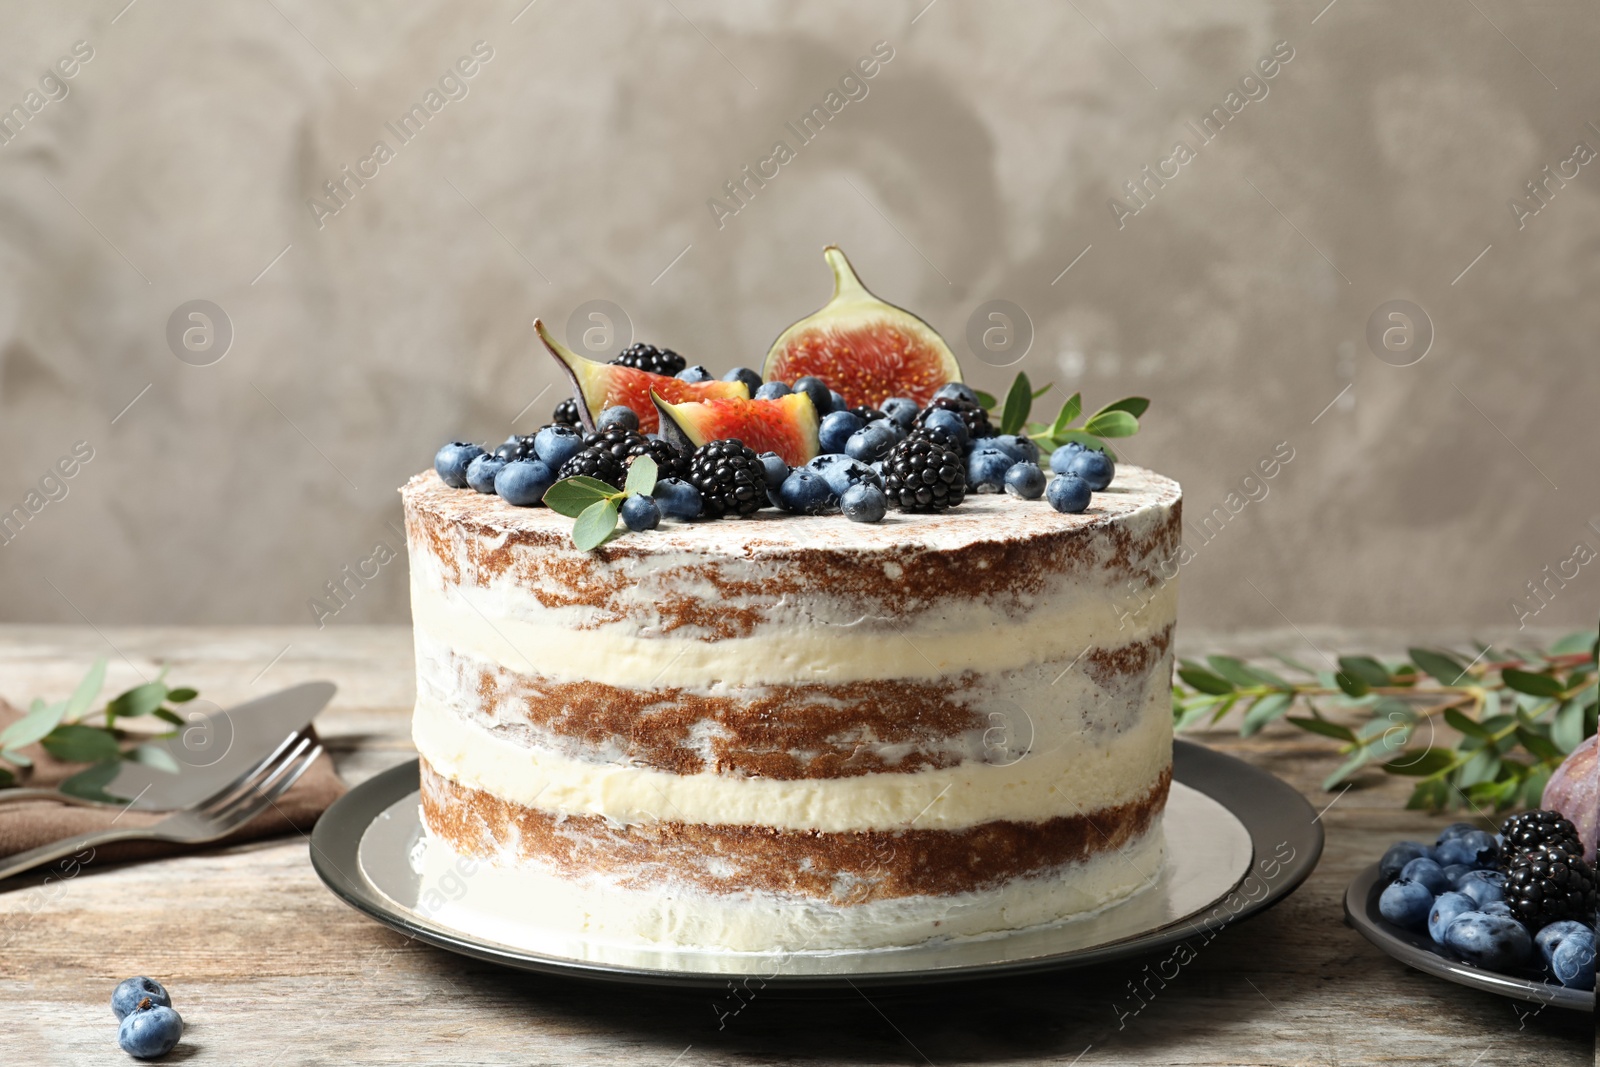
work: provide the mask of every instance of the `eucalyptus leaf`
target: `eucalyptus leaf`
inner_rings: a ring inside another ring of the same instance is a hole
[[[1077,419],[1081,413],[1082,407],[1081,393],[1075,392],[1063,405],[1053,425],[1052,436],[1058,436],[1065,432]]]
[[[151,714],[166,701],[168,690],[164,682],[158,680],[142,684],[126,691],[111,700],[106,708],[108,726],[116,717],[136,718]]]
[[[1523,781],[1522,797],[1520,806],[1532,809],[1542,807],[1542,797],[1544,790],[1552,775],[1551,767],[1536,767],[1531,770]],[[1517,803],[1517,799],[1513,797],[1512,803]]]
[[[1339,657],[1338,661],[1341,671],[1345,674],[1357,677],[1369,687],[1381,687],[1388,686],[1392,680],[1390,673],[1380,662],[1369,656],[1352,655]]]
[[[1554,656],[1574,655],[1582,653],[1594,655],[1600,635],[1596,630],[1590,629],[1567,634],[1558,640],[1547,650],[1549,655]]]
[[[190,687],[181,687],[169,690],[167,700],[172,703],[182,703],[190,701],[194,699],[198,696],[198,691]]]
[[[1142,417],[1149,408],[1150,402],[1148,398],[1135,396],[1116,401],[1103,407],[1096,415],[1118,411],[1125,412],[1137,419]]]
[[[1404,776],[1425,777],[1440,773],[1456,763],[1455,753],[1443,748],[1431,747],[1423,751],[1404,754],[1384,764],[1384,769],[1387,773]]]
[[[1233,692],[1235,685],[1221,677],[1197,666],[1184,666],[1178,672],[1181,679],[1191,687],[1201,692],[1216,695],[1228,694]]]
[[[61,792],[84,799],[105,803],[126,803],[128,799],[108,793],[104,789],[116,776],[119,770],[119,762],[115,760],[98,763],[62,781],[58,787]]]
[[[974,390],[978,404],[987,411],[994,411],[998,406],[998,399],[993,395],[980,390]]]
[[[1450,798],[1449,786],[1441,779],[1430,779],[1417,784],[1406,804],[1406,808],[1412,810],[1438,810],[1447,806]]]
[[[1350,697],[1358,698],[1366,696],[1370,691],[1369,686],[1357,676],[1341,671],[1334,676],[1334,680],[1338,688]]]
[[[1501,755],[1494,746],[1485,746],[1472,754],[1462,765],[1457,775],[1458,784],[1464,787],[1497,779],[1502,766]]]
[[[542,501],[553,510],[570,518],[578,518],[587,509],[596,503],[620,496],[619,491],[607,483],[585,476],[577,476],[554,483],[546,493]]]
[[[42,740],[43,747],[54,757],[65,762],[94,762],[120,758],[121,753],[115,736],[106,729],[80,724],[66,724],[56,728]]]
[[[1352,743],[1356,741],[1356,736],[1349,728],[1337,723],[1318,718],[1288,716],[1286,721],[1305,731]]]
[[[647,454],[641,454],[633,459],[628,469],[624,490],[627,495],[649,495],[654,489],[658,474],[658,467],[655,460]]]
[[[1489,739],[1492,735],[1480,723],[1456,708],[1446,708],[1443,715],[1448,724],[1462,734],[1482,739]]]
[[[1245,663],[1237,657],[1221,655],[1212,655],[1207,657],[1207,663],[1213,672],[1241,687],[1252,688],[1265,685],[1273,688],[1284,689],[1292,688],[1286,682]]]
[[[88,711],[104,684],[107,662],[104,657],[94,663],[66,702],[65,721],[75,721]]]
[[[1563,751],[1548,737],[1534,729],[1524,726],[1519,726],[1516,731],[1516,737],[1525,749],[1544,762],[1560,763],[1564,755]]]
[[[0,731],[0,748],[15,749],[40,741],[62,723],[68,703],[63,701],[48,705],[36,700],[32,710]]]
[[[1565,688],[1560,681],[1548,675],[1529,672],[1506,666],[1501,672],[1501,678],[1508,687],[1523,693],[1543,697],[1555,697],[1563,694]]]
[[[1448,686],[1455,685],[1466,673],[1466,667],[1449,653],[1422,648],[1410,648],[1408,654],[1415,665],[1441,683]]]
[[[1050,382],[1039,388],[1032,391],[1032,398],[1036,399],[1050,392],[1053,387],[1054,383]]]
[[[155,717],[175,726],[181,726],[185,725],[186,720],[170,709],[165,708],[161,708],[152,713]]]
[[[1104,411],[1091,417],[1084,425],[1085,432],[1101,437],[1114,438],[1132,436],[1138,432],[1139,423],[1137,418],[1125,411]]]
[[[1289,693],[1272,693],[1258,699],[1245,714],[1241,728],[1241,736],[1250,736],[1275,719],[1283,715],[1293,703],[1294,697]]]
[[[603,499],[593,503],[579,515],[573,529],[573,542],[581,551],[589,551],[603,543],[615,530],[619,513],[618,503],[613,499]]]
[[[1347,759],[1343,764],[1323,780],[1322,787],[1326,790],[1331,790],[1353,775],[1369,762],[1371,755],[1371,749],[1363,748],[1358,750]]]
[[[1562,704],[1556,714],[1551,729],[1551,740],[1565,753],[1571,753],[1586,737],[1583,705],[1576,699],[1569,699]]]
[[[9,770],[4,768],[0,768],[0,787],[8,787],[14,785],[16,781],[16,777],[14,773]]]
[[[169,751],[163,746],[152,744],[142,744],[124,754],[124,759],[174,774],[179,773],[181,768]]]
[[[1024,372],[1019,371],[1007,395],[1001,420],[1001,434],[1015,434],[1024,426],[1031,409],[1033,393],[1030,381]]]
[[[22,752],[13,750],[0,751],[0,757],[19,767],[28,768],[33,766],[32,760]]]

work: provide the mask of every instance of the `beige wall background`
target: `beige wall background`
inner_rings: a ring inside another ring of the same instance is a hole
[[[1599,434],[1594,411],[1600,392],[1600,159],[1600,27],[1592,3],[1497,0],[1228,2],[574,3],[107,2],[0,5],[0,106],[22,106],[0,160],[0,506],[40,505],[0,543],[0,620],[78,622],[307,622],[326,582],[399,543],[397,486],[449,438],[496,439],[543,423],[561,390],[529,327],[602,299],[625,309],[634,338],[667,344],[715,369],[756,364],[779,330],[828,296],[820,246],[838,240],[880,295],[919,311],[948,337],[979,387],[1001,390],[1014,373],[974,358],[964,339],[975,310],[996,299],[1024,309],[1033,341],[1017,368],[1097,405],[1136,392],[1155,402],[1124,456],[1184,482],[1194,558],[1182,569],[1188,626],[1381,625],[1592,625],[1600,584]],[[1377,358],[1366,337],[1375,309],[1399,299],[1420,307],[1433,336],[1425,356]],[[327,625],[407,619],[404,557],[386,564]],[[893,54],[807,145],[787,130],[879,43]],[[220,307],[232,339],[181,361],[166,336],[173,313],[194,299]],[[387,129],[479,43],[480,62],[406,144]],[[707,206],[781,139],[795,155],[733,215]],[[393,153],[334,215],[308,205],[383,140]],[[1196,154],[1140,206],[1122,188],[1182,139]],[[1188,128],[1216,108],[1238,111],[1208,144]],[[1245,482],[1262,459],[1287,448],[1293,457],[1270,482]],[[1276,50],[1290,57],[1269,80],[1239,84]],[[58,483],[45,476],[76,448],[93,455]],[[79,41],[74,77],[48,80]]]

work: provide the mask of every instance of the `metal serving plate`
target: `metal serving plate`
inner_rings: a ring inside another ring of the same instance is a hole
[[[642,984],[724,987],[730,980],[759,981],[764,989],[913,985],[1087,966],[1155,952],[1183,941],[1208,941],[1221,928],[1270,906],[1302,883],[1319,859],[1324,837],[1314,811],[1292,787],[1240,761],[1180,740],[1174,747],[1174,785],[1166,812],[1167,863],[1152,885],[1126,900],[1086,916],[1000,935],[934,941],[908,948],[842,952],[735,953],[645,948],[576,938],[547,929],[515,907],[515,874],[479,864],[467,884],[447,873],[438,881],[420,875],[419,850],[436,846],[422,835],[417,802],[418,770],[415,762],[388,770],[352,790],[321,817],[313,834],[311,855],[318,874],[337,896],[384,924],[442,948],[520,969]]]

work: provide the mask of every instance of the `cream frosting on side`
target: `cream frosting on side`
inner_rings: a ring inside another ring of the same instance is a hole
[[[783,780],[703,773],[680,775],[645,767],[588,761],[535,745],[474,721],[420,693],[413,720],[413,740],[419,752],[446,778],[513,802],[555,813],[599,815],[618,823],[665,820],[834,832],[907,827],[957,829],[997,820],[1041,821],[1057,816],[1088,813],[1142,797],[1170,766],[1172,729],[1166,673],[1157,672],[1145,681],[1142,707],[1121,730],[1065,729],[1065,720],[1038,716],[1038,735],[1026,754],[1012,762],[974,762],[907,773],[875,773],[844,778]]]
[[[834,952],[912,945],[935,938],[968,938],[1036,926],[1100,909],[1150,887],[1161,872],[1166,842],[1159,824],[1121,850],[1101,853],[1043,876],[1017,880],[1000,888],[938,897],[907,897],[841,906],[753,892],[741,895],[710,894],[679,886],[650,891],[623,888],[598,877],[575,881],[533,867],[465,860],[430,832],[412,861],[423,880],[422,896],[431,902],[429,917],[445,926],[504,943],[588,959],[611,945],[705,948],[731,952]],[[450,885],[452,892],[428,893],[435,882]],[[513,841],[506,856],[516,855]]]

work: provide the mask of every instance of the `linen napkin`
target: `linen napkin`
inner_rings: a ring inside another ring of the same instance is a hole
[[[92,868],[102,863],[158,857],[263,838],[295,830],[307,833],[324,810],[346,790],[326,752],[320,755],[292,787],[257,816],[220,841],[198,846],[152,841],[129,841],[98,847],[91,857],[78,857],[78,865]],[[151,825],[163,818],[164,813],[80,806],[48,800],[0,801],[0,859],[80,833]],[[87,765],[62,762],[49,755],[39,743],[21,749],[33,762],[32,770],[19,773],[19,786],[51,788]],[[21,716],[22,711],[0,698],[0,729]],[[56,863],[71,864],[71,858]]]

